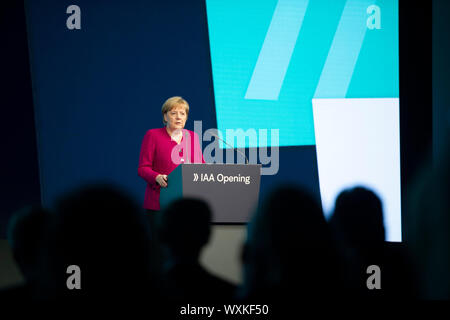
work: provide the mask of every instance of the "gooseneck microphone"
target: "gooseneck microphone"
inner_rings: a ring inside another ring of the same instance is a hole
[[[224,140],[219,137],[219,136],[214,133],[211,133],[212,135],[218,139],[226,144],[226,145],[235,150],[245,157],[246,163],[247,165],[248,163],[248,159],[246,155],[241,151],[237,148],[235,148],[229,144]]]

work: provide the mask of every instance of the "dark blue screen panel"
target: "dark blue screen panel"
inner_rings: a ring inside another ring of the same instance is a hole
[[[69,30],[66,25],[68,1],[28,1],[26,5],[38,141],[43,204],[50,204],[57,195],[81,183],[97,180],[106,180],[122,185],[142,201],[146,183],[136,175],[141,141],[147,129],[162,126],[161,105],[168,96],[181,95],[189,101],[191,108],[187,127],[193,127],[193,119],[201,119],[211,127],[215,127],[215,117],[204,1],[166,1],[162,2],[134,1],[132,5],[127,1],[76,1],[81,10],[81,30]]]

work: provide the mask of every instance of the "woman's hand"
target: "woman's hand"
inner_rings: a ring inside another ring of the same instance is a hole
[[[166,188],[168,184],[168,179],[167,175],[164,175],[160,174],[156,176],[156,181],[161,187]]]

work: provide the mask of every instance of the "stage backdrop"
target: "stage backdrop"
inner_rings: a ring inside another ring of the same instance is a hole
[[[396,0],[357,0],[175,1],[84,1],[28,0],[26,6],[42,197],[44,205],[51,205],[59,195],[82,183],[97,181],[109,181],[121,186],[142,202],[146,183],[136,175],[142,137],[148,129],[162,126],[160,107],[169,96],[182,95],[192,106],[186,128],[194,130],[194,120],[202,120],[202,129],[217,128],[224,133],[228,129],[279,130],[279,155],[267,166],[278,166],[276,174],[263,176],[261,180],[261,199],[273,186],[290,182],[302,185],[320,199],[328,216],[336,194],[344,187],[360,184],[374,189],[384,200],[387,240],[401,241],[398,62],[398,9]],[[227,141],[237,147],[256,148],[262,143],[259,136],[256,142]],[[268,143],[271,147],[276,139],[269,139]]]

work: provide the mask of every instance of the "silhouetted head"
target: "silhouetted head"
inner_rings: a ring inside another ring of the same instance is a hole
[[[148,287],[154,270],[151,260],[149,229],[143,214],[129,197],[121,191],[108,185],[97,185],[82,188],[62,197],[57,204],[52,226],[51,240],[52,244],[50,252],[55,283],[57,290],[62,290],[64,294],[72,294],[66,287],[66,279],[70,276],[66,272],[68,266],[73,265],[79,266],[81,270],[81,290],[77,293],[82,296],[86,294],[114,296],[132,295],[135,291]]]
[[[270,245],[280,254],[287,247],[310,247],[310,244],[316,244],[322,241],[322,234],[328,232],[328,227],[324,218],[321,208],[316,200],[308,193],[301,189],[294,187],[282,187],[274,190],[264,202],[254,217],[249,226],[249,238],[252,242]]]
[[[346,189],[340,193],[336,200],[334,212],[330,222],[343,237],[349,245],[355,248],[382,244],[385,238],[385,233],[383,221],[383,212],[381,200],[373,191],[362,187],[354,187],[356,188]]]
[[[268,290],[273,287],[293,287],[301,285],[301,290],[314,296],[322,291],[331,292],[334,282],[338,277],[334,274],[337,269],[336,253],[332,243],[329,229],[319,204],[310,194],[296,187],[281,187],[273,191],[265,200],[249,224],[247,241],[245,245],[243,257],[245,266],[245,272],[244,291],[253,292]],[[329,280],[332,276],[335,280]]]
[[[33,281],[38,275],[40,266],[39,262],[42,257],[43,242],[46,231],[48,216],[48,212],[40,206],[27,206],[16,212],[11,219],[8,228],[8,240],[15,260],[27,281]]]
[[[203,200],[185,198],[177,200],[170,204],[160,217],[158,225],[158,232],[161,242],[167,246],[172,254],[178,258],[183,259],[197,259],[201,249],[209,241],[211,218],[211,211],[208,205]]]

